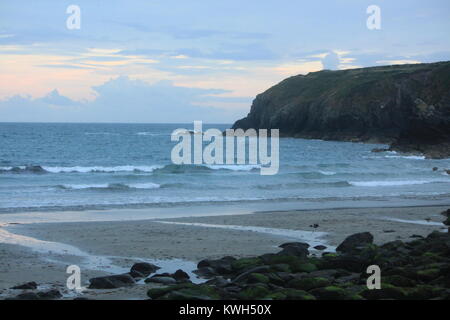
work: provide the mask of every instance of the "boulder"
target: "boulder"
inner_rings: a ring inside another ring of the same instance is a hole
[[[278,253],[278,255],[282,255],[295,256],[303,258],[305,258],[309,255],[309,251],[308,250],[309,246],[307,243],[297,242],[292,242],[290,243],[286,243],[279,246],[283,249],[283,250]]]
[[[336,251],[341,252],[350,252],[360,247],[373,243],[373,236],[371,233],[367,232],[362,232],[364,233],[357,233],[347,237],[336,249]]]
[[[138,262],[140,263],[136,263],[131,267],[130,272],[131,273],[137,272],[145,277],[155,272],[161,268],[157,266],[150,263],[142,262]]]
[[[146,283],[157,283],[165,285],[169,285],[176,284],[177,282],[174,278],[167,276],[155,276],[145,280]]]
[[[37,283],[33,281],[32,282],[28,282],[17,286],[12,287],[11,289],[30,289],[32,290],[37,289]]]
[[[171,276],[177,281],[185,281],[190,279],[190,277],[187,273],[180,269],[179,269]]]
[[[89,280],[90,284],[89,288],[92,289],[111,289],[123,287],[128,286],[135,284],[135,281],[133,277],[129,274],[121,274],[119,275],[104,276],[100,277],[92,278]]]

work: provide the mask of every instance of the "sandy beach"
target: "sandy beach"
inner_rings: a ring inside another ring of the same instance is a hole
[[[199,281],[192,272],[201,259],[222,257],[228,255],[239,257],[252,256],[278,251],[280,244],[290,241],[308,242],[312,246],[325,245],[330,252],[348,235],[358,232],[371,231],[377,244],[395,240],[409,241],[412,235],[426,236],[434,230],[445,231],[442,213],[448,206],[424,207],[369,208],[272,211],[233,215],[219,215],[162,219],[153,217],[147,220],[32,223],[3,223],[0,232],[0,296],[5,297],[19,294],[21,290],[9,290],[12,286],[31,281],[39,283],[38,289],[56,288],[68,299],[79,296],[101,299],[146,299],[146,289],[155,285],[141,284],[132,287],[110,290],[87,290],[82,293],[70,292],[65,287],[67,277],[66,270],[68,265],[75,264],[81,267],[83,285],[87,285],[90,277],[128,272],[133,263],[143,261],[153,263],[163,268],[158,272],[173,272],[179,268],[188,272],[195,281]],[[318,250],[312,254],[320,254]]]

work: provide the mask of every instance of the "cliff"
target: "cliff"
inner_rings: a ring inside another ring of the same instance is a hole
[[[334,71],[325,70],[304,75],[294,76],[284,80],[256,97],[248,115],[234,124],[232,128],[279,129],[282,136],[335,140],[389,143],[393,149],[408,152],[421,152],[432,158],[450,157],[450,62],[387,66]]]

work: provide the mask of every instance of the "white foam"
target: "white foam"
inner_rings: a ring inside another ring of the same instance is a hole
[[[222,169],[236,171],[250,171],[256,169],[260,169],[261,167],[261,165],[256,165],[258,164],[252,165],[239,165],[235,164],[237,165],[204,165],[207,167],[214,170],[220,170]]]
[[[400,158],[407,159],[418,160],[422,160],[426,159],[425,156],[407,156],[391,155],[385,155],[385,158]]]
[[[112,190],[115,186],[118,188],[122,187],[124,188],[145,189],[155,189],[160,188],[160,185],[155,183],[141,183],[137,184],[85,184],[69,184],[63,185],[64,188],[69,189],[75,190],[92,189],[106,189],[111,188]]]
[[[396,186],[413,185],[424,184],[440,182],[450,182],[450,180],[394,180],[390,181],[350,181],[349,183],[354,186],[370,187],[389,186]]]
[[[331,175],[329,176],[334,175],[336,174],[336,172],[330,171],[319,171],[321,174],[326,175]]]
[[[43,166],[42,168],[47,171],[51,173],[70,173],[75,172],[79,173],[100,172],[110,173],[117,172],[131,172],[138,171],[151,173],[156,169],[164,167],[156,165],[148,166],[137,166],[125,165],[123,166],[113,166],[109,167],[101,166],[90,166],[82,167],[84,166],[62,167],[53,167]]]

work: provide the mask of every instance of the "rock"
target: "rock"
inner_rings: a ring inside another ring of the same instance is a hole
[[[234,282],[239,282],[246,278],[248,275],[256,273],[261,273],[270,271],[270,267],[268,266],[260,266],[258,267],[252,268],[240,274],[231,281]]]
[[[9,300],[52,300],[57,299],[62,297],[61,293],[57,290],[53,289],[52,290],[41,292],[36,292],[38,293],[32,292],[28,292],[20,294],[15,297],[6,299]]]
[[[386,152],[390,150],[387,148],[375,148],[371,150],[371,152],[375,153]]]
[[[432,167],[434,168],[431,170],[436,171],[438,170],[438,167]]]
[[[281,255],[285,255],[296,256],[304,258],[308,256],[309,254],[309,250],[308,252],[309,245],[306,243],[297,242],[294,242],[290,243],[286,243],[279,246],[284,249],[278,253],[276,254]]]
[[[171,276],[177,281],[182,281],[189,280],[190,278],[190,277],[187,273],[180,269],[179,269]]]
[[[301,242],[291,242],[287,243],[284,243],[279,246],[279,247],[285,249],[283,248],[291,247],[295,247],[308,249],[310,246],[309,244]]]
[[[382,285],[381,289],[373,289],[371,290],[367,289],[361,292],[360,294],[366,299],[370,300],[391,299],[401,300],[406,298],[406,295],[404,290],[400,288],[393,286],[389,285],[389,286],[385,284],[386,285]]]
[[[116,275],[99,277],[93,278],[89,280],[90,284],[89,288],[92,289],[111,289],[123,287],[128,286],[135,284],[135,281],[133,277],[129,274],[119,274],[121,275]]]
[[[196,270],[192,271],[199,276],[207,278],[211,277],[217,274],[213,268],[209,267],[201,267]]]
[[[157,266],[150,263],[142,262],[138,262],[140,263],[136,263],[131,267],[130,272],[136,274],[135,272],[137,272],[145,277],[146,277],[160,269],[161,268]]]
[[[309,290],[324,287],[331,285],[331,282],[327,279],[326,278],[314,277],[309,278],[305,277],[306,278],[299,279],[295,279],[290,282],[289,282],[288,286],[293,288],[298,289],[309,291]]]
[[[232,263],[237,260],[236,259],[236,258],[230,256],[226,256],[224,257],[216,260],[206,259],[200,261],[197,266],[198,269],[205,268],[207,267],[212,269],[213,273],[222,274],[227,274],[232,272]]]
[[[28,282],[21,285],[15,286],[10,289],[37,289],[37,283],[33,281],[32,282]]]
[[[328,287],[319,288],[311,290],[310,293],[320,300],[347,300],[351,299],[351,294],[347,293],[345,289],[335,286],[326,286]]]
[[[361,141],[381,143],[391,143],[389,150],[424,152],[427,157],[441,158],[450,156],[450,116],[450,85],[447,79],[450,67],[450,61],[438,63],[375,67],[333,71],[327,70],[294,76],[285,80],[256,96],[247,116],[233,124],[232,129],[280,129],[280,136],[315,139],[347,141]]]
[[[128,274],[134,278],[145,278],[145,275],[137,271],[133,270],[134,271],[130,271]]]
[[[57,290],[55,289],[54,289],[47,291],[43,292],[39,292],[38,295],[41,300],[50,300],[57,299],[62,297],[61,293]]]
[[[373,243],[373,236],[371,233],[367,232],[362,232],[364,233],[360,233],[354,234],[346,238],[336,249],[336,251],[343,252],[350,252],[359,247],[369,244]]]
[[[444,170],[447,175],[450,175],[450,170],[449,169],[445,169],[447,170]]]
[[[324,249],[327,249],[327,247],[323,245],[318,245],[313,248],[320,251],[326,250]]]
[[[219,287],[224,287],[230,284],[231,282],[227,279],[221,276],[218,276],[212,279],[207,281],[206,284],[211,285],[213,285]]]
[[[166,276],[156,276],[149,278],[148,278],[144,281],[147,283],[157,283],[161,284],[166,285],[176,284],[177,282],[174,278]]]

